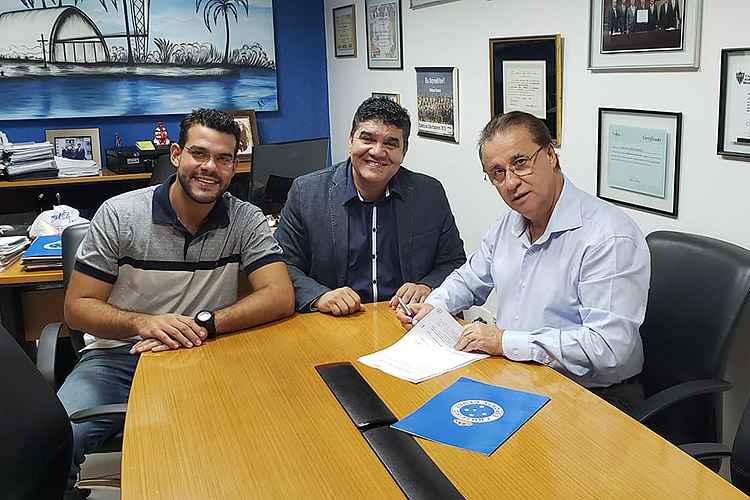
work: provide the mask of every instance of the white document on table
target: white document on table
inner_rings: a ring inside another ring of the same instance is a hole
[[[359,358],[360,362],[402,379],[417,383],[467,365],[477,360],[488,357],[487,354],[469,353],[455,350],[454,347],[463,328],[443,307],[438,306],[433,309],[396,343],[385,349]]]

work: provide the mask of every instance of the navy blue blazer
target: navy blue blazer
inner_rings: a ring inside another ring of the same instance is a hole
[[[295,289],[297,311],[306,311],[314,300],[330,290],[349,285],[347,281],[348,243],[348,215],[344,202],[349,160],[295,179],[289,192],[275,235],[284,252],[283,256]],[[400,167],[397,174],[401,188],[401,198],[394,197],[401,273],[406,282],[422,283],[432,288],[439,286],[447,275],[466,261],[463,244],[442,185],[434,178]]]

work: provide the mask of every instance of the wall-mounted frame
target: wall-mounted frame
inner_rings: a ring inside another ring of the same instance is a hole
[[[356,19],[355,4],[332,9],[334,41],[334,51],[335,57],[341,58],[346,57],[356,57],[357,52]]]
[[[251,158],[254,145],[259,144],[259,137],[255,111],[251,110],[243,110],[239,111],[228,111],[234,118],[235,122],[237,122],[241,129],[241,140],[239,149],[237,155],[237,159],[241,161],[247,160]]]
[[[367,36],[367,57],[369,69],[403,69],[403,55],[401,9],[401,0],[366,0],[365,5]]]
[[[597,196],[608,201],[627,207],[675,218],[678,212],[679,178],[681,146],[682,113],[608,108],[599,108]]]
[[[400,94],[396,93],[372,92],[371,96],[374,97],[378,97],[385,98],[389,99],[398,104],[400,104]]]
[[[49,129],[45,130],[46,141],[50,142],[53,146],[55,155],[70,159],[85,160],[94,160],[101,169],[102,163],[100,148],[99,128],[87,128],[85,129]]]
[[[700,61],[700,49],[703,0],[654,0],[655,11],[650,10],[650,1],[646,1],[646,9],[637,8],[632,15],[622,8],[622,0],[589,0],[589,45],[588,68],[593,71],[606,71],[676,69],[691,70],[698,69]],[[617,1],[619,16],[612,8],[613,1]]]
[[[417,111],[418,135],[451,142],[458,143],[459,137],[458,76],[458,69],[454,67],[416,67],[417,93]]]
[[[490,74],[490,95],[492,116],[512,111],[524,111],[534,115],[543,120],[551,132],[556,147],[561,146],[562,104],[562,43],[560,34],[553,35],[506,38],[494,38],[489,40]]]
[[[725,156],[743,158],[750,158],[750,48],[741,48],[723,49],[721,55],[720,94],[717,153]]]

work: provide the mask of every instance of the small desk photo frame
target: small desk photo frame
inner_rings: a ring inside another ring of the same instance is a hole
[[[628,71],[669,69],[698,70],[700,62],[700,45],[701,41],[703,0],[657,0],[654,4],[659,14],[649,22],[648,7],[643,17],[645,23],[637,24],[637,18],[632,30],[628,28],[624,18],[620,19],[626,26],[621,25],[619,30],[611,20],[612,0],[589,0],[589,42],[588,69],[594,71]],[[661,16],[661,8],[667,9],[671,5],[675,12],[669,16]],[[662,24],[662,19],[671,19],[671,25]],[[711,8],[721,8],[712,4]]]
[[[562,106],[562,42],[560,33],[551,35],[504,38],[493,38],[489,40],[490,85],[491,117],[511,111],[523,111],[534,115],[544,121],[551,133],[555,147],[561,146]]]
[[[372,92],[370,97],[381,98],[385,98],[390,100],[398,104],[400,104],[400,94],[396,93],[376,92]]]
[[[745,159],[750,159],[750,47],[740,48],[723,49],[721,55],[720,92],[718,130],[717,154],[724,156]]]
[[[367,33],[367,60],[369,69],[403,69],[403,46],[401,8],[401,0],[365,0],[365,21]]]
[[[240,127],[241,131],[241,140],[239,149],[237,155],[237,160],[244,161],[252,158],[252,151],[254,146],[259,143],[259,137],[255,111],[251,110],[243,110],[239,111],[227,111],[233,117]]]
[[[622,206],[677,219],[678,212],[682,114],[675,112],[606,108],[599,108],[598,125],[597,197]]]
[[[353,4],[332,9],[334,44],[334,54],[336,58],[348,58],[357,56],[356,10],[355,5]]]
[[[99,128],[87,128],[85,129],[49,129],[45,130],[45,135],[46,141],[50,142],[53,146],[55,156],[79,160],[94,160],[100,168],[103,168],[100,147]]]

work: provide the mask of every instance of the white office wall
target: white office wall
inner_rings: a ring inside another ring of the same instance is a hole
[[[563,112],[562,145],[559,151],[563,170],[578,187],[596,193],[597,111],[598,107],[617,107],[683,112],[682,153],[678,220],[626,209],[646,234],[662,228],[704,234],[750,248],[750,226],[746,220],[750,214],[750,163],[716,156],[720,54],[721,48],[750,46],[750,2],[746,0],[704,0],[700,70],[685,72],[592,73],[586,69],[588,42],[588,0],[457,0],[411,11],[408,0],[402,0],[404,70],[367,70],[364,0],[325,0],[332,151],[334,161],[345,159],[352,115],[358,104],[373,91],[400,93],[402,104],[415,116],[416,86],[414,66],[455,66],[459,68],[460,126],[461,142],[457,145],[422,138],[413,133],[404,165],[438,178],[445,186],[468,252],[476,248],[485,229],[508,209],[489,185],[483,182],[475,147],[477,135],[490,116],[488,38],[561,33],[563,40]],[[358,54],[356,58],[334,58],[331,8],[356,3]],[[747,384],[727,408],[727,429],[732,436],[738,412],[750,390]],[[733,376],[737,379],[743,375],[738,371]]]

